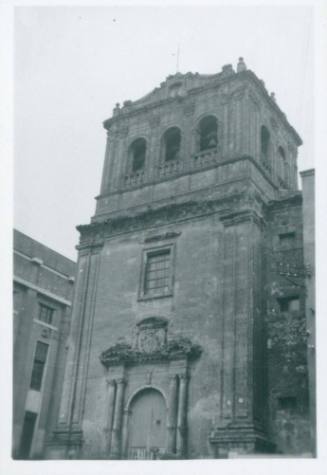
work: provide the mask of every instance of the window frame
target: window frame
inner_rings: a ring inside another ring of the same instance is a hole
[[[278,247],[280,251],[292,250],[296,248],[296,232],[293,230],[289,230],[278,233]]]
[[[279,312],[282,314],[295,315],[299,314],[301,311],[301,300],[300,295],[296,294],[291,294],[293,295],[287,295],[282,297],[278,297]],[[290,304],[293,300],[298,302],[298,309],[294,310],[290,309]],[[283,307],[287,302],[287,310],[283,309]]]
[[[271,145],[272,147],[271,133],[269,127],[263,124],[260,128],[260,160],[263,162],[268,162],[269,164],[271,157]]]
[[[18,456],[19,459],[30,459],[32,451],[34,439],[37,427],[39,413],[33,411],[25,410],[24,414],[22,430],[20,438]],[[29,425],[29,422],[32,422],[32,425]],[[29,431],[28,429],[33,429]]]
[[[127,174],[130,175],[134,175],[143,174],[145,171],[147,158],[148,146],[148,142],[145,136],[138,136],[140,137],[135,137],[130,143],[128,147],[128,165]],[[139,169],[134,170],[134,162],[135,158],[134,153],[134,149],[135,145],[137,142],[142,143],[140,142],[144,143],[145,150],[144,151],[144,158],[142,167],[138,168]]]
[[[37,340],[36,343],[34,351],[32,367],[30,381],[29,389],[35,391],[41,392],[42,390],[43,383],[45,378],[45,373],[48,359],[49,355],[50,346],[49,343],[46,343],[40,340]],[[47,348],[45,357],[44,361],[38,360],[36,360],[38,343],[46,346]],[[35,363],[42,363],[42,368],[40,378],[36,373],[40,370],[35,369],[37,368],[37,364]],[[38,384],[35,384],[35,382],[36,374],[39,378]]]
[[[153,246],[143,249],[141,259],[141,268],[139,285],[138,300],[148,300],[160,298],[170,297],[173,295],[174,279],[175,257],[175,243],[166,243],[157,246]],[[147,269],[148,262],[151,255],[157,255],[166,251],[169,253],[169,266],[168,287],[168,291],[160,290],[147,291],[145,287],[146,283]]]
[[[211,113],[208,113],[202,117],[197,121],[196,134],[196,153],[199,154],[213,153],[213,152],[217,151],[218,147],[219,147],[220,139],[219,135],[220,125],[218,119],[216,115]],[[215,123],[215,129],[216,143],[215,147],[201,148],[202,134],[202,130],[201,130],[205,121],[210,119],[214,121]]]
[[[46,325],[48,325],[52,327],[54,326],[55,314],[56,309],[53,306],[49,305],[48,304],[41,301],[39,301],[38,304],[39,305],[38,310],[39,310],[38,313],[36,320]],[[42,308],[46,308],[47,310],[51,311],[51,321],[49,322],[44,320],[40,318]]]
[[[181,160],[182,140],[182,131],[179,126],[173,125],[166,129],[162,135],[161,144],[161,162],[166,165],[167,164],[179,162]],[[179,136],[179,145],[177,154],[178,155],[173,158],[171,158],[167,159],[167,152],[168,150],[167,143],[169,139],[169,135],[173,133],[174,132],[178,132]]]

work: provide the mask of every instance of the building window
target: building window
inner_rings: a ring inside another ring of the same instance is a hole
[[[199,133],[199,152],[204,151],[216,148],[218,143],[217,130],[217,119],[212,116],[207,116],[202,119],[199,124],[198,135]]]
[[[288,249],[293,249],[295,246],[295,232],[286,232],[288,233],[283,233],[279,234],[279,247],[284,250],[285,249],[290,250]]]
[[[39,304],[39,309],[38,320],[48,324],[52,324],[53,320],[54,309],[43,304]]]
[[[182,86],[182,83],[176,83],[172,85],[171,85],[169,89],[169,97],[176,97],[180,95]]]
[[[300,301],[298,297],[283,297],[278,300],[279,302],[280,311],[283,313],[287,313],[298,312],[300,309]]]
[[[29,457],[34,433],[36,418],[37,420],[37,414],[33,412],[27,411],[25,413],[23,426],[19,452],[19,458],[26,459]]]
[[[289,181],[289,166],[286,159],[286,156],[284,148],[281,146],[279,146],[278,149],[278,153],[280,164],[281,173],[281,177],[285,185],[287,185]]]
[[[296,408],[296,397],[290,396],[286,396],[284,397],[279,397],[277,403],[278,401],[278,408],[279,410],[290,411],[294,411]]]
[[[167,161],[177,160],[179,158],[181,141],[181,134],[179,128],[175,127],[172,127],[166,131],[163,138],[164,146],[164,159],[167,163]]]
[[[33,364],[31,380],[30,388],[35,390],[40,391],[47,357],[48,349],[49,345],[45,343],[38,341],[36,347]]]
[[[264,126],[262,126],[261,129],[260,137],[261,151],[261,159],[264,161],[268,161],[269,157],[270,147],[270,133],[268,129]]]
[[[159,297],[171,295],[172,289],[172,247],[166,247],[164,248],[151,250],[144,252],[143,263],[142,283],[141,290],[141,297],[147,298],[150,297]]]
[[[131,144],[129,152],[130,155],[131,169],[132,172],[135,173],[139,172],[144,169],[145,164],[146,152],[146,142],[144,138],[141,138],[137,139]]]

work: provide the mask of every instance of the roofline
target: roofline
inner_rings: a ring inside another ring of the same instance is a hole
[[[303,178],[304,177],[311,176],[315,176],[315,169],[313,168],[305,170],[304,170],[300,172],[300,176]]]
[[[77,262],[50,247],[37,240],[22,232],[15,228],[13,230],[13,248],[14,252],[15,250],[19,251],[19,250],[15,245],[15,234],[17,234],[21,235],[43,247],[46,250],[48,250],[56,254],[62,258],[68,261],[76,266]]]
[[[294,128],[288,121],[286,116],[279,106],[270,96],[264,85],[264,82],[258,78],[254,72],[250,70],[246,70],[238,73],[233,73],[227,76],[221,77],[220,73],[211,75],[213,81],[206,84],[189,89],[186,97],[170,98],[172,97],[165,98],[149,104],[139,105],[136,103],[142,99],[129,103],[128,108],[123,106],[119,113],[103,121],[103,126],[108,132],[112,124],[120,121],[144,111],[154,109],[162,105],[177,101],[182,101],[190,95],[199,93],[205,90],[217,88],[218,85],[243,77],[252,81],[262,94],[264,98],[275,111],[288,130],[294,137],[299,147],[303,142],[300,136]],[[184,77],[189,73],[185,73]]]

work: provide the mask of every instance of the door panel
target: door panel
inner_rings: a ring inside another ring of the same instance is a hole
[[[147,389],[136,395],[132,402],[130,407],[129,426],[129,458],[149,459],[156,458],[158,454],[164,452],[166,445],[166,406],[163,397],[158,390],[151,389]]]

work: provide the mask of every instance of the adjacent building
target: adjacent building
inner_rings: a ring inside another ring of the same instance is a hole
[[[43,457],[47,434],[51,434],[57,419],[62,386],[68,333],[69,333],[72,297],[76,268],[76,263],[20,232],[15,229],[14,234],[14,272],[13,295],[14,319],[13,335],[14,339],[13,372],[13,457],[26,459]]]
[[[308,351],[307,355],[308,369],[309,399],[309,404],[311,439],[311,452],[316,455],[316,329],[315,292],[315,173],[313,169],[301,171],[303,199],[303,234],[304,262],[307,270],[306,275],[306,294],[305,305],[307,332],[307,345]]]
[[[100,194],[97,198],[96,211],[89,224],[79,226],[78,267],[64,385],[57,424],[47,446],[46,458],[117,459],[194,458],[223,458],[238,454],[275,454],[294,455],[310,453],[312,437],[308,398],[308,349],[305,298],[305,287],[308,274],[303,252],[303,195],[298,189],[297,150],[302,141],[264,84],[240,59],[236,71],[228,64],[218,74],[178,73],[169,77],[145,97],[116,106],[112,117],[103,123],[108,135]]]

